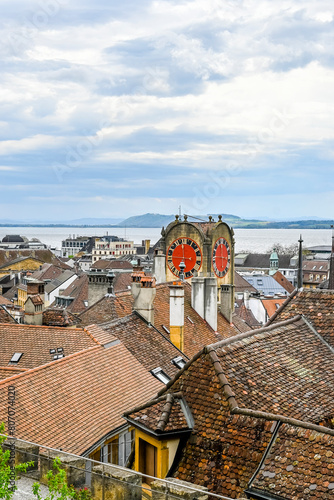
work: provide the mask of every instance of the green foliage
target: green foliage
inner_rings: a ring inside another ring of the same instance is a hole
[[[293,244],[289,245],[282,245],[282,244],[278,242],[273,245],[272,245],[267,253],[271,253],[275,250],[277,252],[278,256],[283,255],[298,255],[298,243]]]
[[[61,468],[61,461],[59,457],[56,457],[53,462],[53,470],[49,470],[46,476],[49,490],[49,495],[44,500],[55,500],[53,499],[62,500],[91,500],[92,498],[90,491],[86,488],[76,489],[72,486],[67,486],[67,475],[65,470]],[[37,498],[37,500],[42,500],[39,483],[34,483],[33,488],[33,493]]]
[[[17,479],[17,472],[26,472],[28,467],[33,465],[35,463],[33,461],[26,463],[21,464],[11,467],[11,453],[8,448],[5,452],[2,446],[8,437],[5,435],[0,437],[0,499],[9,500],[11,499],[17,487],[15,483]],[[0,422],[0,434],[5,434],[5,424]]]

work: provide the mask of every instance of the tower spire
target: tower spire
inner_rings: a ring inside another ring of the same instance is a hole
[[[328,289],[333,290],[334,288],[334,227],[333,225],[331,226],[332,230],[332,245],[330,261],[330,267],[329,280]]]
[[[299,250],[298,269],[297,287],[298,289],[302,288],[303,284],[303,280],[302,261],[303,260],[302,257],[303,257],[302,252],[302,245],[303,241],[302,239],[302,235],[300,235],[299,244]]]

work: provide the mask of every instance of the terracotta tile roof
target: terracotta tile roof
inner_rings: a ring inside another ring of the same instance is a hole
[[[252,485],[251,491],[261,492],[270,491],[281,497],[299,500],[333,499],[334,491],[334,436],[329,435],[292,426],[284,423],[278,431],[277,437]]]
[[[160,398],[152,401],[145,405],[136,409],[132,412],[126,415],[127,420],[131,423],[132,421],[137,425],[139,424],[148,430],[156,434],[163,432],[166,433],[173,431],[190,430],[184,411],[181,405],[182,396],[179,394],[168,393]]]
[[[66,309],[56,308],[50,308],[43,312],[43,325],[48,326],[68,327],[78,325],[81,321],[79,317],[74,315]]]
[[[35,306],[39,305],[43,305],[45,303],[40,295],[32,295],[34,296],[29,296],[27,300],[31,300],[31,301]]]
[[[80,329],[67,329],[54,327],[22,325],[16,324],[0,324],[0,343],[1,347],[0,354],[0,366],[8,366],[14,353],[20,352],[24,354],[17,365],[20,368],[33,368],[49,362],[53,360],[53,355],[49,353],[51,349],[63,348],[65,356],[88,348],[97,345],[97,341],[90,335],[88,331]]]
[[[182,355],[186,362],[188,360],[169,340],[167,334],[164,335],[154,328],[149,326],[143,319],[134,312],[130,315],[118,320],[100,325],[104,330],[121,341],[138,361],[149,371],[159,367],[172,379],[179,369],[172,362],[173,359]],[[90,325],[87,330],[91,331]]]
[[[180,459],[170,474],[180,479],[208,487],[209,491],[235,498],[242,496],[250,480],[258,468],[274,432],[277,420],[306,430],[311,432],[315,431],[334,436],[334,377],[333,354],[329,348],[299,316],[283,323],[242,334],[206,347],[195,356],[156,397],[164,396],[168,393],[181,393],[188,406],[194,421],[193,433],[181,452]],[[310,481],[313,476],[313,469],[309,472],[300,459],[298,466],[306,481]],[[153,404],[153,413],[147,410],[147,420],[158,420],[157,409]],[[291,455],[290,446],[288,442],[284,450],[288,459]],[[284,498],[291,499],[295,491],[292,487]],[[329,467],[334,470],[334,458]]]
[[[185,318],[184,331],[184,353],[190,357],[199,351],[204,345],[215,342],[220,339],[234,336],[237,332],[235,328],[229,324],[221,314],[218,314],[218,336],[212,329],[197,313],[191,306],[191,285],[185,282],[184,287],[185,296],[184,303],[184,314]],[[131,291],[125,291],[112,296],[108,296],[104,297],[81,314],[82,325],[88,325],[92,323],[98,324],[125,316],[132,312],[133,302]],[[156,286],[156,296],[154,302],[154,326],[162,333],[168,336],[169,324],[169,308],[170,294],[169,285],[172,283],[161,283]]]
[[[11,324],[17,324],[17,323],[12,315],[6,310],[5,306],[0,305],[0,323]]]
[[[276,298],[272,299],[261,299],[261,301],[267,313],[269,318],[273,315],[280,306],[284,303],[286,299],[284,298]]]
[[[248,291],[251,293],[255,293],[258,291],[250,284],[236,271],[235,270],[234,279],[235,293],[241,292]]]
[[[121,291],[129,290],[129,286],[130,288],[132,282],[131,273],[119,273],[115,272],[115,278],[113,284],[114,292],[117,293]]]
[[[14,383],[19,396],[16,408],[16,437],[28,440],[76,454],[82,454],[110,432],[125,424],[122,415],[129,405],[136,406],[151,398],[162,385],[159,381],[153,378],[120,342],[108,348],[98,345],[15,376],[0,383],[0,420],[4,421],[7,410],[6,404],[7,386]]]
[[[305,289],[297,292],[294,295],[287,299],[280,309],[278,310],[276,315],[269,320],[268,324],[290,318],[297,314],[304,315],[310,322],[320,335],[334,348],[334,290]]]
[[[101,259],[97,261],[92,265],[92,268],[97,269],[121,269],[132,270],[133,266],[129,261],[125,260],[109,260]]]
[[[0,267],[7,265],[12,261],[23,258],[31,257],[41,261],[41,263],[51,263],[64,269],[69,269],[71,268],[59,260],[50,250],[24,250],[18,249],[20,250],[0,250]]]
[[[295,288],[289,280],[279,271],[277,271],[273,276],[273,277],[284,289],[288,291],[289,295],[290,294],[295,290]]]
[[[246,308],[243,298],[242,300],[235,299],[236,306],[233,318],[233,323],[236,327],[236,328],[240,329],[240,320],[244,322],[246,326],[246,330],[243,331],[248,331],[255,328],[259,328],[261,325],[257,320],[250,309]],[[239,319],[239,323],[238,321],[237,317]]]
[[[27,371],[27,369],[20,368],[14,367],[1,367],[0,365],[0,380],[8,378],[23,372]]]
[[[77,278],[63,291],[62,295],[71,297],[75,297],[71,304],[66,309],[73,314],[78,314],[86,310],[85,301],[88,301],[88,278],[85,273]],[[90,322],[95,324],[95,321]]]
[[[257,321],[250,310],[247,310],[244,305],[243,308],[247,313],[247,317],[249,312],[251,317],[252,315],[252,320],[250,325],[246,321],[241,315],[239,317],[238,313],[234,313],[232,318],[233,324],[236,330],[236,334],[241,333],[247,332],[252,329],[259,328],[261,325]],[[239,312],[240,308],[237,311]]]
[[[41,270],[36,271],[32,274],[32,278],[40,280],[45,280],[50,279],[52,280],[59,277],[64,271],[64,269],[58,266],[49,263],[45,263],[42,266]]]
[[[4,306],[8,305],[12,306],[14,304],[11,301],[4,297],[5,296],[0,295],[0,305],[6,305]]]

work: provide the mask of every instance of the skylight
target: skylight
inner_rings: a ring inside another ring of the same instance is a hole
[[[158,367],[158,368],[151,370],[151,373],[159,380],[163,383],[166,384],[171,380],[169,376],[161,369],[163,368]]]
[[[186,362],[182,357],[183,356],[179,356],[177,357],[172,359],[172,363],[180,369],[181,369],[185,366]]]
[[[23,354],[24,353],[14,353],[14,354],[11,359],[10,362],[13,363],[18,363],[20,360]]]

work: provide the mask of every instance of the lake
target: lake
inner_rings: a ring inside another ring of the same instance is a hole
[[[0,239],[9,234],[19,234],[30,239],[35,237],[39,239],[44,243],[52,247],[61,248],[61,242],[70,235],[81,235],[100,236],[108,234],[128,239],[136,244],[141,243],[143,239],[150,239],[153,245],[160,238],[161,228],[78,228],[74,227],[62,228],[20,227],[0,227]],[[286,246],[297,243],[301,233],[304,241],[304,247],[318,245],[331,245],[331,229],[306,229],[302,230],[298,229],[235,229],[236,252],[246,251],[263,253],[269,250],[276,242]]]

